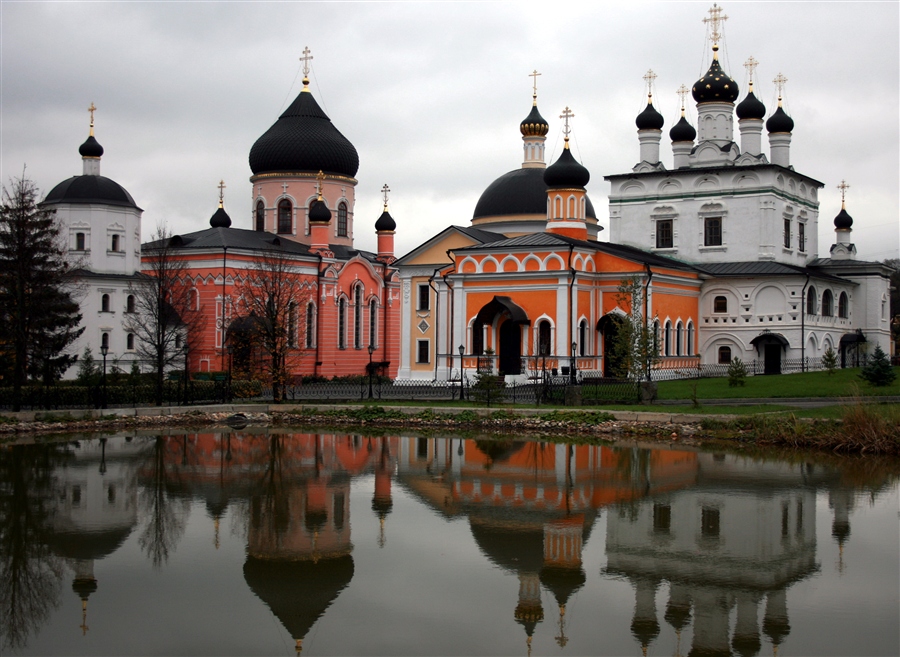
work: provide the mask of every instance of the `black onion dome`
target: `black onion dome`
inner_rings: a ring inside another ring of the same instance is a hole
[[[792,132],[794,125],[793,120],[786,114],[781,106],[779,106],[766,123],[766,128],[769,133],[788,133]]]
[[[540,114],[535,103],[532,108],[529,114],[520,124],[520,130],[523,136],[545,136],[549,131],[549,124]]]
[[[765,115],[766,111],[765,105],[758,99],[751,90],[745,99],[736,106],[736,113],[739,119],[763,119]]]
[[[712,102],[734,102],[739,94],[739,88],[736,82],[723,71],[718,59],[714,59],[706,74],[697,81],[692,88],[692,96],[697,103]]]
[[[390,231],[394,231],[396,228],[396,223],[388,211],[385,209],[381,215],[375,223],[375,229],[377,232]]]
[[[98,158],[102,156],[104,152],[103,148],[97,141],[93,135],[90,135],[84,143],[79,148],[79,152],[82,157],[89,157]]]
[[[304,90],[271,127],[254,143],[249,155],[249,165],[254,174],[302,172],[322,172],[352,177],[356,176],[359,166],[358,154],[351,142],[337,130],[329,118],[320,108],[310,92]]]
[[[648,102],[646,107],[636,118],[635,122],[638,130],[646,130],[650,129],[661,130],[664,124],[664,117],[653,107],[652,102]]]
[[[231,227],[232,221],[223,207],[219,207],[210,219],[209,223],[211,227],[216,228],[222,227],[223,228]]]
[[[586,186],[590,179],[590,173],[585,167],[576,161],[569,148],[565,148],[557,161],[545,169],[543,178],[548,188],[565,187],[578,187],[582,188]]]
[[[683,115],[678,122],[673,126],[669,132],[669,136],[673,142],[692,142],[696,137],[696,131],[694,127],[689,124]]]
[[[834,219],[834,225],[836,229],[840,229],[847,230],[852,228],[853,220],[851,216],[847,213],[846,209],[842,207],[841,211],[839,213]]]
[[[473,215],[473,220],[485,217],[512,215],[540,215],[546,218],[547,208],[547,184],[544,180],[544,168],[519,168],[500,176],[486,188],[477,202]],[[586,197],[586,217],[597,218],[590,199]]]
[[[311,203],[309,210],[309,221],[312,223],[329,223],[332,215],[325,202],[317,199]]]
[[[75,203],[86,204],[95,203],[135,208],[137,207],[132,197],[121,185],[110,179],[102,176],[88,175],[83,175],[70,178],[56,185],[48,194],[44,200],[43,204],[64,203]]]

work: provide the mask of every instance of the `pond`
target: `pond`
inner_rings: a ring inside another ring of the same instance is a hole
[[[571,444],[508,439],[303,432],[277,433],[260,431],[115,435],[0,447],[0,652],[27,655],[773,655],[897,655],[900,611],[900,538],[898,534],[898,461],[789,454],[780,457],[628,446]]]

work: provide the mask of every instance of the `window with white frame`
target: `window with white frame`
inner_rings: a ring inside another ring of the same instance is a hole
[[[426,311],[430,309],[430,295],[431,289],[429,284],[425,283],[420,283],[417,287],[417,310]]]
[[[416,362],[421,364],[430,363],[430,340],[417,340],[417,347]]]

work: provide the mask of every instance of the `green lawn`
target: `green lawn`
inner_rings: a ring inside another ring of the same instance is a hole
[[[873,387],[858,377],[859,368],[850,368],[842,370],[838,370],[832,375],[822,372],[747,377],[745,386],[729,387],[727,377],[659,382],[659,400],[692,399],[694,385],[696,385],[696,396],[699,400],[708,399],[772,398],[787,397],[842,397],[900,395],[900,375],[891,386]]]

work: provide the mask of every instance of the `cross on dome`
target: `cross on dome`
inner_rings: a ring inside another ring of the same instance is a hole
[[[317,175],[316,179],[317,179],[316,187],[317,191],[318,200],[323,200],[322,193],[322,185],[324,181],[325,177],[323,172],[324,171],[320,170]]]
[[[690,93],[690,89],[683,84],[676,90],[676,93],[680,98],[682,115],[684,113],[685,107],[685,100],[686,96]]]
[[[313,58],[312,54],[307,45],[303,51],[303,55],[298,59],[303,62],[303,69],[304,77],[307,77],[310,71],[309,63]]]
[[[537,88],[537,77],[541,75],[536,69],[528,76],[533,78],[533,101],[536,106]]]
[[[846,207],[845,206],[845,200],[846,190],[850,188],[850,185],[845,182],[843,179],[840,184],[836,187],[840,190],[842,201],[842,208]]]
[[[746,61],[743,66],[744,66],[748,73],[749,79],[749,85],[750,91],[752,91],[753,83],[753,77],[756,69],[759,64],[759,62],[751,55]]]
[[[388,206],[388,197],[390,190],[389,186],[385,183],[382,188],[382,193],[384,201],[384,209],[387,210]]]
[[[780,106],[782,99],[784,86],[788,80],[781,72],[774,78],[773,82],[776,86],[778,93],[778,101]]]
[[[219,191],[219,207],[222,208],[223,206],[224,194],[224,190],[226,187],[224,180],[220,180],[218,187]]]
[[[702,20],[706,23],[710,30],[710,38],[713,40],[714,46],[717,45],[722,35],[720,30],[724,27],[724,22],[728,19],[727,15],[722,15],[723,9],[716,4],[714,4],[712,8],[708,10],[709,17]]]
[[[652,95],[654,80],[658,77],[652,69],[648,69],[647,73],[643,77],[643,78],[647,84],[648,94],[648,101],[652,102]]]
[[[88,109],[90,115],[90,135],[93,136],[94,120],[94,113],[97,109],[92,101]]]
[[[566,106],[559,118],[564,119],[564,126],[563,131],[567,149],[568,145],[569,136],[571,129],[569,125],[569,118],[573,118],[575,116],[568,106]]]

